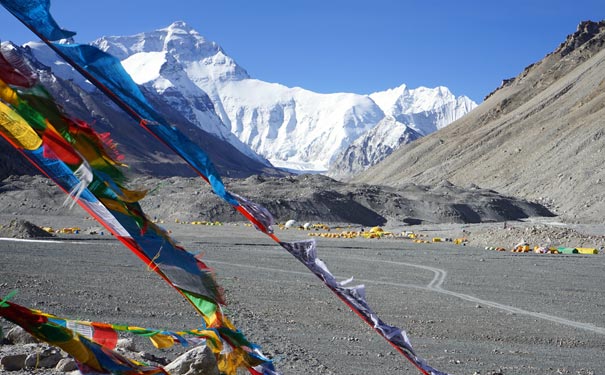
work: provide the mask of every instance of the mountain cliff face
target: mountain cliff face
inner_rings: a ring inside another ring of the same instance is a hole
[[[386,116],[373,128],[357,139],[342,152],[338,155],[327,174],[333,178],[344,181],[350,179],[356,174],[383,160],[401,145],[409,143],[423,136],[419,132],[390,116]]]
[[[199,105],[181,100],[177,102],[166,99],[200,127],[229,141],[245,153],[247,147],[271,161],[276,166],[299,171],[325,171],[350,144],[364,136],[389,114],[424,135],[441,127],[463,115],[475,106],[473,102],[461,96],[453,107],[443,106],[441,101],[449,92],[446,88],[409,90],[404,86],[392,92],[363,95],[346,93],[320,94],[300,88],[293,88],[254,79],[215,43],[209,41],[182,22],[175,22],[167,28],[131,36],[105,37],[94,42],[96,46],[118,57],[136,82],[154,91],[162,98],[176,91],[183,92],[186,99],[197,98],[207,106],[211,103],[220,122],[200,115]],[[232,140],[234,134],[239,141]]]
[[[224,121],[230,124],[233,132],[256,151],[265,156],[276,166],[297,170],[310,171],[325,171],[332,161],[334,155],[361,135],[375,126],[384,115],[379,107],[367,97],[359,95],[343,93],[331,94],[318,94],[299,88],[290,88],[277,84],[273,84],[251,79],[231,83],[221,86],[220,104],[229,117]]]
[[[605,210],[605,172],[602,167],[605,158],[605,22],[582,22],[574,33],[553,52],[540,61],[528,67],[516,77],[504,81],[502,86],[486,98],[485,102],[463,118],[432,134],[400,148],[382,162],[359,175],[354,181],[378,183],[395,186],[411,181],[432,185],[445,180],[464,187],[472,184],[543,203],[566,219],[602,222],[602,214]]]

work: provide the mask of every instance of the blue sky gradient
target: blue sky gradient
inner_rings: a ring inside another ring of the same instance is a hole
[[[539,60],[552,51],[584,20],[599,21],[605,19],[605,0],[550,1],[510,0],[503,2],[462,0],[456,1],[421,0],[417,1],[389,0],[285,0],[216,0],[211,2],[195,0],[111,0],[95,1],[51,0],[51,10],[61,27],[77,32],[76,41],[89,42],[103,35],[127,35],[162,28],[177,20],[185,21],[208,39],[215,41],[255,78],[304,88],[321,93],[348,92],[367,94],[406,84],[412,88],[420,86],[447,86],[455,95],[466,95],[479,102],[505,79],[519,74],[524,67]],[[36,38],[0,6],[0,40],[11,40],[19,44]]]

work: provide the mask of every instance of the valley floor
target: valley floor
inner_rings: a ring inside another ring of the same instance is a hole
[[[420,238],[469,236],[470,242],[465,247],[448,243],[416,243],[408,239],[337,239],[318,237],[318,254],[338,279],[355,276],[354,283],[365,283],[368,302],[385,322],[406,330],[418,354],[439,370],[454,374],[594,374],[603,373],[602,350],[605,345],[605,304],[602,272],[605,261],[604,255],[562,255],[487,251],[480,243],[483,233],[501,231],[511,233],[537,232],[546,223],[514,223],[502,224],[424,226],[405,228],[427,236]],[[241,330],[274,359],[278,368],[285,374],[416,374],[416,370],[352,313],[297,261],[259,232],[242,224],[226,224],[219,227],[172,223],[164,224],[188,250],[203,252],[205,261],[215,269],[219,283],[225,287],[228,300],[227,313]],[[177,330],[196,327],[199,320],[189,306],[124,247],[108,235],[60,235],[61,243],[45,243],[0,241],[0,262],[2,269],[0,295],[19,288],[13,301],[61,316]],[[25,216],[38,225],[86,227],[95,223],[77,216]],[[310,232],[288,228],[275,232],[283,240],[308,239]],[[176,357],[176,348],[162,354],[170,358]],[[13,215],[0,215],[0,222],[7,223]],[[597,241],[599,237],[589,233],[584,238]]]

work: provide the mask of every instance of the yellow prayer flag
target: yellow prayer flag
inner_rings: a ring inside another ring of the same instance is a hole
[[[157,348],[161,349],[168,348],[174,345],[174,338],[168,335],[161,334],[157,334],[149,337],[153,345]]]
[[[37,150],[42,144],[42,140],[38,135],[28,124],[25,120],[12,109],[0,101],[0,132],[2,132],[12,144],[20,148],[28,150]]]

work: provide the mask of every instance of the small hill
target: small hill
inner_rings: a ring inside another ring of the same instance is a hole
[[[0,225],[0,237],[4,237],[24,239],[37,238],[43,238],[54,237],[52,234],[46,231],[32,223],[28,221],[20,219],[13,220],[8,224],[4,225]]]
[[[460,186],[475,184],[483,188],[541,203],[568,221],[602,222],[605,208],[605,126],[605,21],[597,22],[585,21],[553,52],[540,61],[528,67],[515,78],[504,80],[502,86],[488,96],[482,104],[463,118],[436,132],[400,148],[382,162],[357,176],[353,181],[388,185],[396,188],[411,182],[433,186],[445,180]]]

